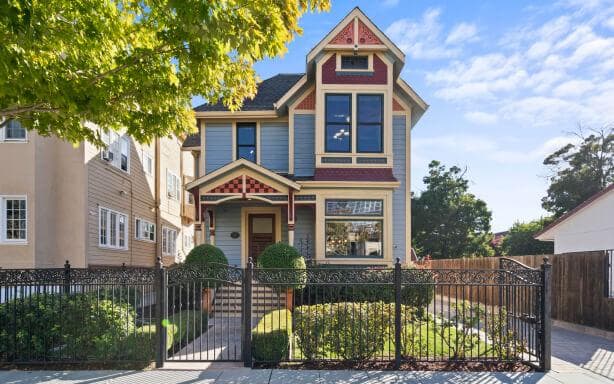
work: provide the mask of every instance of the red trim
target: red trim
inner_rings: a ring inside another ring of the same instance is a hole
[[[611,191],[614,191],[614,183],[609,185],[609,186],[593,195],[573,209],[569,211],[560,217],[542,230],[536,233],[533,237],[536,238],[546,232],[558,225],[580,211],[599,198],[604,195]]]
[[[297,105],[296,109],[299,110],[314,110],[315,108],[315,91],[312,91]]]
[[[330,40],[329,44],[334,45],[347,45],[354,44],[354,20],[351,20],[334,38]]]
[[[389,182],[396,182],[397,180],[394,176],[391,168],[316,168],[314,175],[314,181],[344,181]]]
[[[338,74],[336,70],[336,55],[332,55],[322,66],[322,84],[387,84],[387,66],[375,53],[373,56],[373,72],[367,73]]]
[[[379,38],[359,19],[358,22],[358,44],[377,45],[381,45],[383,44]]]

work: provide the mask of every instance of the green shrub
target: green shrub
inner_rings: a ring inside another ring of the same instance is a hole
[[[330,327],[326,323],[330,313],[330,304],[318,304],[314,305],[305,305],[294,308],[294,320],[295,334],[298,346],[304,356],[308,360],[314,360],[320,358],[326,358],[330,352],[324,342],[324,338]]]
[[[210,244],[202,244],[193,248],[186,257],[183,268],[196,269],[204,275],[203,284],[203,288],[215,288],[223,283],[219,278],[225,276],[228,265],[228,260],[222,250]]]
[[[414,269],[410,272],[412,277],[412,284],[404,284],[401,293],[401,300],[402,304],[418,309],[418,313],[419,315],[424,313],[426,308],[432,301],[434,297],[434,280],[433,273],[428,270]]]
[[[281,242],[267,246],[263,252],[257,259],[257,267],[263,269],[283,269],[274,273],[268,272],[258,273],[257,278],[276,289],[302,289],[305,285],[307,278],[305,261],[296,248]]]
[[[280,361],[289,354],[290,343],[290,339],[292,335],[292,315],[290,311],[286,309],[272,311],[267,314],[261,319],[256,327],[252,331],[252,355],[254,360],[258,362],[265,362],[276,363]]]

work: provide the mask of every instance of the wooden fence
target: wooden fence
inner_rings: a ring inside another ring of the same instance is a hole
[[[552,265],[552,318],[563,321],[614,331],[614,298],[608,298],[607,291],[608,284],[607,269],[607,253],[603,251],[595,251],[548,255],[513,256],[509,258],[520,262],[529,266],[539,268],[546,256]],[[416,263],[419,267],[439,269],[499,269],[499,257],[484,258],[452,259],[426,261]],[[493,305],[498,305],[499,297],[494,291],[482,296],[481,300],[484,304]],[[465,297],[474,296],[479,293],[466,290],[460,293]],[[440,294],[449,295],[442,291]]]

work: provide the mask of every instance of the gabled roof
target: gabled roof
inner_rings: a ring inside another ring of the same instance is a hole
[[[244,99],[241,111],[266,111],[275,109],[275,103],[283,96],[304,76],[301,72],[296,74],[278,74],[259,83],[256,95],[253,99]],[[220,102],[213,104],[203,104],[193,109],[197,112],[228,111],[230,110]]]
[[[546,241],[553,240],[550,235],[548,237],[548,232],[578,213],[600,198],[611,192],[614,193],[614,183],[593,195],[576,207],[563,215],[542,230],[536,233],[533,237],[538,240]]]
[[[182,145],[182,148],[200,148],[200,134],[198,133],[192,133],[194,134],[189,134],[185,139]]]

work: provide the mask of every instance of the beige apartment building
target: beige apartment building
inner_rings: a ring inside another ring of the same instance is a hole
[[[174,137],[158,139],[149,144],[139,144],[128,136],[111,132],[102,135],[107,147],[102,150],[88,143],[83,143],[77,147],[54,137],[43,137],[34,132],[27,132],[15,120],[0,128],[0,268],[61,267],[67,259],[75,267],[111,265],[153,266],[158,256],[162,256],[165,266],[181,261],[194,245],[194,198],[183,189],[183,185],[194,178],[195,161],[191,152],[181,151],[182,139]]]

